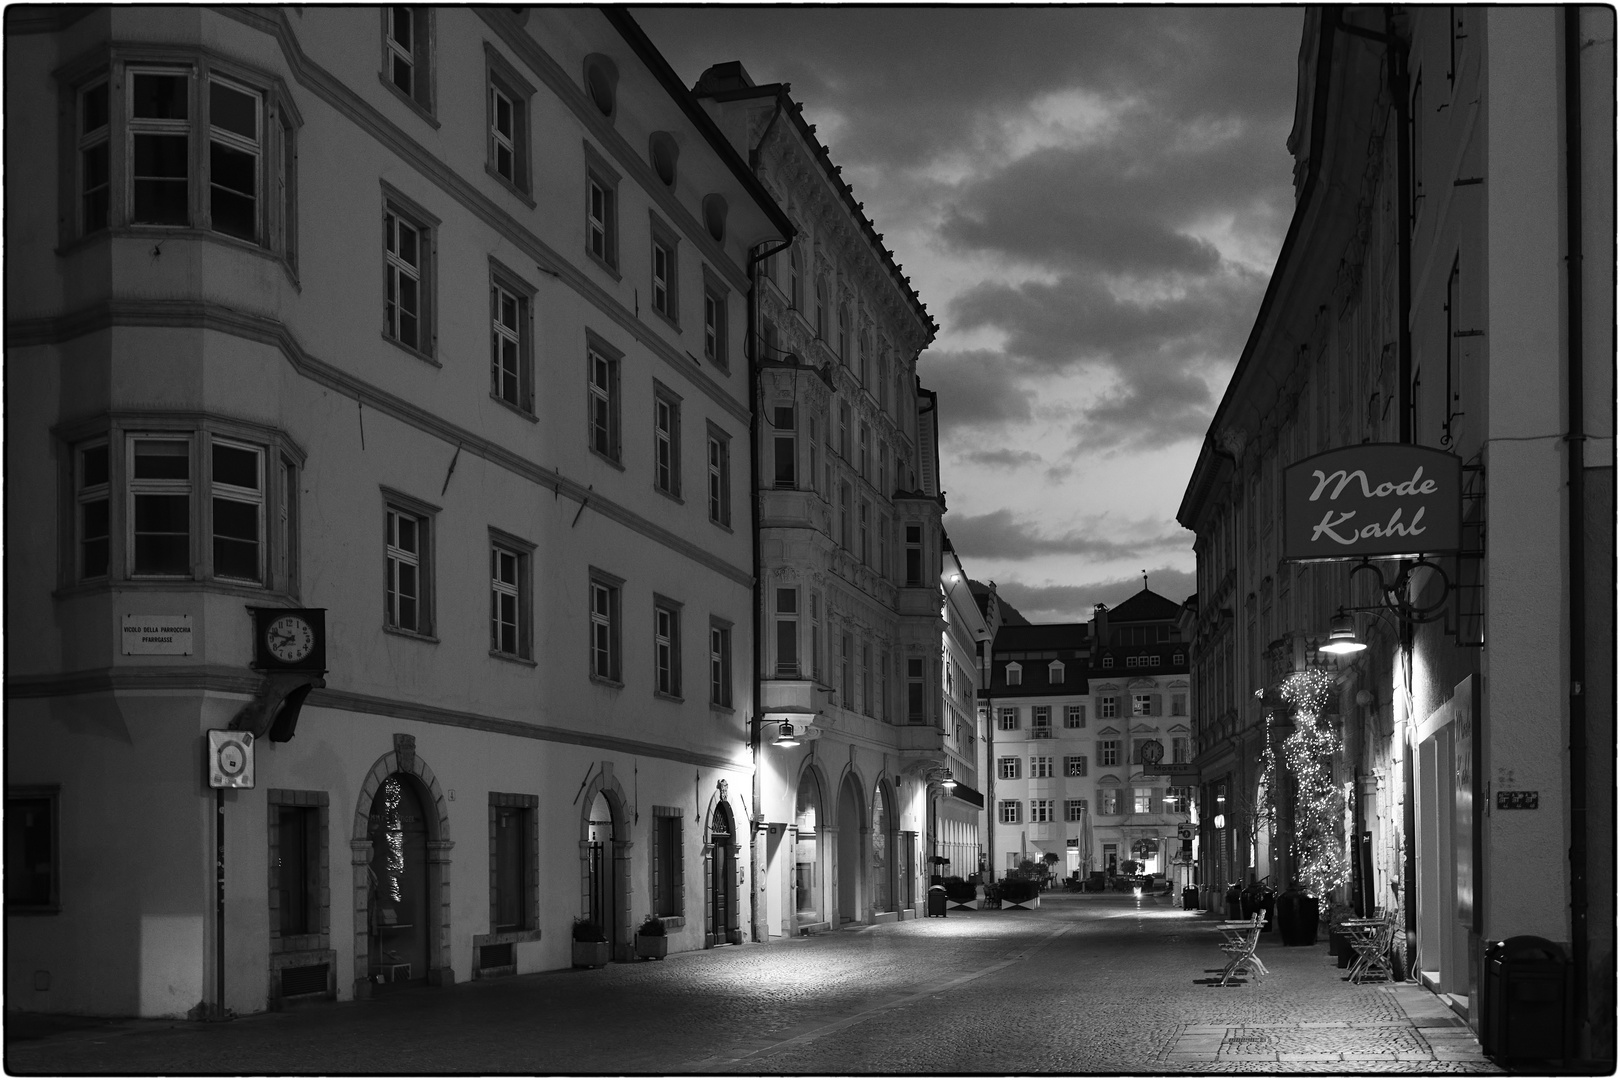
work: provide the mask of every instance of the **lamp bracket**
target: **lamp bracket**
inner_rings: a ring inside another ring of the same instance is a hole
[[[1353,585],[1357,573],[1369,572],[1375,577],[1382,600],[1379,604],[1368,606],[1347,606],[1341,609],[1347,612],[1387,610],[1406,623],[1426,623],[1436,621],[1444,616],[1451,592],[1451,579],[1440,564],[1420,555],[1414,560],[1403,564],[1393,580],[1386,581],[1382,566],[1364,558],[1350,569],[1349,580]],[[1427,569],[1439,578],[1441,587],[1438,598],[1429,604],[1416,604],[1406,597],[1414,574],[1421,569]]]

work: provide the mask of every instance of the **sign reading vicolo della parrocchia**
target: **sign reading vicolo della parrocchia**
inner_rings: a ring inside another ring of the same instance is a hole
[[[193,655],[192,615],[152,615],[126,614],[122,616],[121,635],[121,654],[126,655]]]
[[[1285,467],[1283,479],[1284,558],[1301,561],[1404,557],[1457,551],[1460,541],[1461,507],[1461,461],[1454,453],[1407,444],[1373,443],[1330,450]]]

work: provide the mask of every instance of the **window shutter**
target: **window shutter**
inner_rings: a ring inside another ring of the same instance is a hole
[[[1162,706],[1162,701],[1163,695],[1158,693],[1150,694],[1150,715],[1157,716],[1163,715]]]
[[[1086,756],[1081,756],[1079,759],[1079,775],[1083,776],[1087,775],[1088,769],[1088,760]]]
[[[674,914],[685,915],[684,862],[684,817],[672,819],[675,863],[671,891]]]

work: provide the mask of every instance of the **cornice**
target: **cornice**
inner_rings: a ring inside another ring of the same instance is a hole
[[[112,301],[58,316],[7,323],[5,344],[8,349],[57,343],[111,327],[204,329],[276,347],[298,374],[530,481],[583,503],[588,499],[592,510],[744,586],[752,587],[752,572],[736,566],[577,482],[521,456],[481,434],[452,423],[429,410],[364,381],[306,351],[281,320],[247,313],[209,301]]]

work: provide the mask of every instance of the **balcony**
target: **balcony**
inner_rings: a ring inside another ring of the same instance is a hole
[[[798,665],[790,665],[783,668],[795,677],[763,680],[761,684],[759,708],[761,715],[794,714],[803,715],[807,724],[818,712],[824,693],[813,679],[797,677],[799,673]]]

